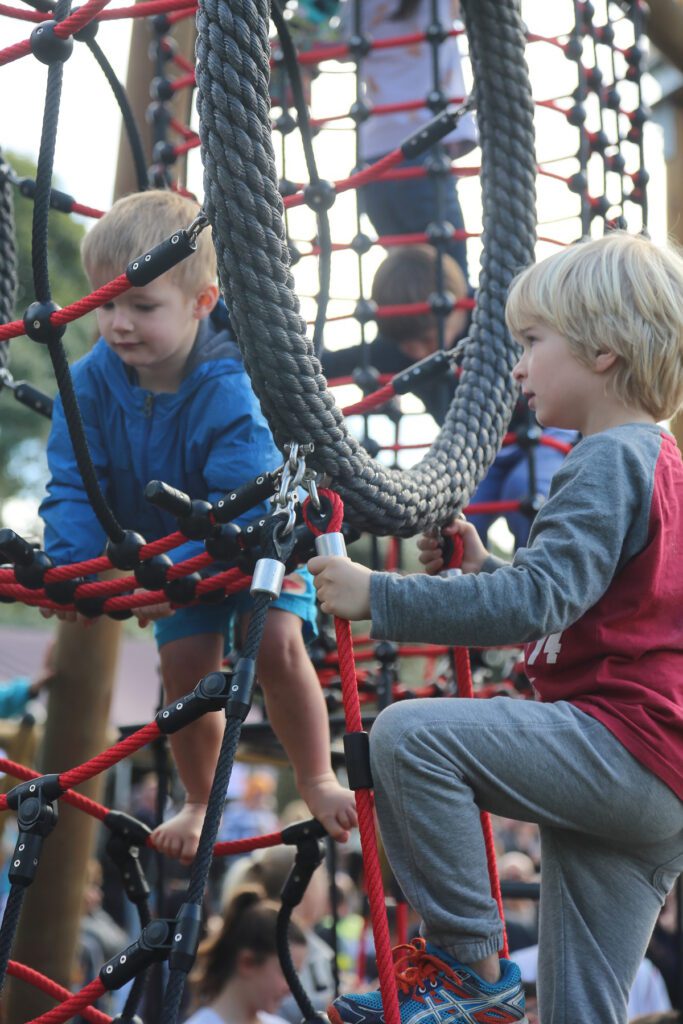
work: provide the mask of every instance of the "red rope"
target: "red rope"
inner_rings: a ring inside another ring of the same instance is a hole
[[[283,843],[282,833],[278,832],[255,837],[246,838],[241,840],[226,841],[214,844],[213,852],[214,856],[225,856],[250,852],[257,849],[273,847]]]
[[[7,974],[32,985],[62,1003],[72,998],[72,992],[48,978],[39,972],[22,964],[10,960],[7,969]],[[112,1018],[108,1015],[92,1007],[84,1007],[81,1011],[81,1016],[92,1024],[111,1024]]]
[[[401,1024],[393,960],[375,831],[372,793],[367,789],[358,789],[355,793],[356,804],[365,872],[366,888],[372,918],[381,995],[386,1024]],[[362,732],[362,723],[350,623],[335,616],[335,628],[339,653],[340,673],[347,732]],[[333,514],[325,532],[334,532],[331,528],[343,518],[343,504],[339,495],[325,490],[333,505]]]
[[[103,821],[110,809],[81,794],[69,792],[65,792],[61,797],[67,803],[97,819]],[[0,769],[11,776],[25,781],[36,778],[40,778],[40,773],[4,758],[0,758]],[[8,809],[7,794],[1,794],[0,799],[0,812]]]
[[[96,776],[114,765],[161,735],[156,722],[151,722],[115,745],[88,761],[64,773],[59,775],[59,784],[64,789],[70,789]]]
[[[60,1005],[32,1020],[27,1024],[61,1024],[76,1016],[98,999],[106,990],[100,979],[98,978],[84,987],[79,993],[71,996]]]
[[[377,408],[387,403],[396,393],[392,383],[388,383],[364,398],[360,401],[351,405],[347,406],[342,409],[342,413],[346,416],[365,413]]]

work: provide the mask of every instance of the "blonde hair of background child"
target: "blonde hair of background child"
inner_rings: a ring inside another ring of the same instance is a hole
[[[84,237],[81,247],[82,261],[89,278],[104,276],[112,279],[124,272],[130,261],[171,236],[178,228],[188,228],[201,209],[196,201],[171,191],[150,190],[129,195],[117,200],[110,209]],[[217,263],[210,230],[205,228],[197,237],[197,250],[168,272],[168,279],[187,295],[193,294],[217,280]]]
[[[608,351],[618,357],[607,384],[625,405],[643,409],[658,421],[674,415],[683,402],[683,257],[673,246],[659,247],[645,237],[614,231],[601,238],[576,243],[521,272],[511,284],[506,309],[506,321],[511,334],[518,338],[535,323],[545,325],[565,337],[576,359],[590,367],[599,354]]]

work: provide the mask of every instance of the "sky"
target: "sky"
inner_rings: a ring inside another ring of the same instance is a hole
[[[111,203],[120,132],[120,113],[105,78],[86,47],[76,44],[72,57],[66,62],[55,163],[55,184],[84,204],[107,210]],[[0,88],[5,99],[0,108],[0,147],[37,159],[48,69],[29,55],[0,69]],[[557,179],[538,178],[539,235],[570,242],[579,235],[578,200]],[[576,84],[576,68],[548,43],[536,43],[526,48],[535,99],[553,99],[570,94]],[[537,106],[536,129],[538,160],[553,160],[552,170],[561,175],[573,173],[577,163],[568,156],[575,151],[577,134],[558,113]],[[320,176],[334,180],[350,173],[354,160],[352,122],[344,120],[315,138],[316,154]],[[335,64],[313,82],[313,114],[319,116],[348,110],[356,96],[352,66]],[[664,211],[665,190],[661,132],[655,124],[646,127],[647,167],[650,174],[650,231],[657,241],[665,236]],[[571,29],[573,14],[572,0],[522,0],[522,15],[531,32],[544,36],[556,36]],[[334,256],[329,317],[342,316],[352,310],[358,290],[358,265],[355,255],[347,251]],[[97,39],[120,79],[125,82],[130,31],[129,20],[102,22]],[[309,321],[315,315],[313,296],[317,289],[315,260],[303,258],[293,271],[304,314]],[[349,240],[355,232],[355,203],[351,192],[340,196],[330,212],[333,239]],[[463,179],[460,184],[460,196],[468,230],[480,229],[480,200],[478,179]],[[306,177],[300,143],[296,132],[285,138],[287,177],[300,181]],[[359,329],[353,320],[343,320],[326,328],[326,344],[333,348],[357,341]],[[2,47],[29,37],[32,25],[0,16]],[[291,236],[306,240],[316,234],[313,213],[303,209],[290,217]],[[376,248],[364,259],[362,274],[366,295],[372,275],[384,253]],[[189,186],[201,195],[201,165],[198,151],[192,152],[189,165]],[[433,434],[433,424],[427,416],[411,421],[411,433],[423,429],[426,438]],[[358,397],[354,389],[342,389],[337,400],[342,406]],[[382,443],[389,439],[389,424],[374,418]],[[470,266],[477,266],[480,247],[477,241],[470,242]],[[557,248],[540,241],[537,254],[540,259]],[[632,86],[624,86],[625,106],[633,106]],[[403,456],[403,465],[420,458],[420,452]],[[597,17],[601,21],[605,2],[596,0]],[[602,190],[601,179],[590,183],[595,194]],[[463,164],[477,161],[476,152],[463,160]],[[636,217],[630,227],[636,231],[640,226]],[[274,147],[279,160],[280,141]]]

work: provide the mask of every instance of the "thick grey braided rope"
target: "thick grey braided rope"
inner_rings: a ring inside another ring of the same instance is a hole
[[[13,318],[14,306],[18,280],[12,183],[0,173],[0,323],[10,322]],[[8,360],[9,348],[8,343],[0,344],[0,367],[5,366]],[[0,168],[2,165],[2,154],[0,150]]]
[[[512,275],[533,261],[535,213],[533,107],[524,53],[525,40],[516,0],[468,0],[464,5],[474,73],[481,135],[484,251],[477,310],[460,383],[442,431],[419,465],[408,470],[391,470],[377,464],[348,433],[305,332],[289,269],[281,200],[271,138],[268,89],[268,0],[200,0],[198,17],[197,78],[206,211],[213,229],[221,280],[248,374],[278,444],[314,442],[315,452],[309,463],[329,475],[344,500],[349,522],[375,533],[409,536],[433,523],[442,523],[462,507],[496,455],[517,396],[509,372],[517,356],[502,319],[505,297]]]

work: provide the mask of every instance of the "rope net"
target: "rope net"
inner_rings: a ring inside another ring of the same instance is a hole
[[[155,0],[116,8],[91,0],[74,13],[64,1],[50,11],[1,4],[0,17],[27,34],[0,51],[0,67],[35,57],[48,66],[48,94],[36,181],[21,178],[0,154],[3,305],[0,309],[0,365],[4,367],[9,339],[46,343],[77,438],[79,411],[61,336],[63,329],[137,283],[129,268],[108,284],[60,309],[51,300],[46,250],[48,210],[98,219],[104,211],[52,187],[62,70],[68,74],[68,48],[77,32],[102,68],[122,109],[139,183],[188,191],[183,163],[202,153],[205,211],[214,234],[221,279],[246,367],[278,445],[308,446],[307,466],[333,481],[336,518],[326,529],[357,528],[390,537],[384,567],[401,565],[401,540],[466,508],[472,516],[522,512],[530,521],[542,500],[535,488],[535,459],[543,448],[566,454],[572,442],[542,435],[527,415],[508,429],[516,398],[509,373],[516,352],[503,323],[503,296],[514,273],[535,257],[581,236],[622,226],[641,231],[647,222],[640,4],[569,3],[557,32],[526,30],[513,3],[464,2],[465,25],[441,22],[434,2],[431,22],[416,32],[373,39],[362,23],[362,0],[348,0],[352,30],[342,43],[312,21],[303,3],[287,21],[263,4]],[[117,521],[100,490],[84,438],[74,446],[89,496],[109,539],[105,555],[71,565],[54,565],[43,551],[9,529],[0,531],[0,599],[83,616],[127,618],[134,610],[170,600],[173,607],[223,599],[250,586],[254,569],[270,542],[271,517],[259,513],[244,531],[230,530],[232,519],[281,491],[287,459],[276,473],[264,472],[214,504],[158,486],[149,498],[177,517],[178,531],[148,541]],[[72,789],[193,718],[189,707],[227,710],[224,744],[184,909],[170,930],[141,914],[144,955],[134,970],[109,962],[98,979],[74,995],[9,958],[14,920],[0,926],[6,972],[40,987],[61,1004],[36,1020],[58,1022],[80,1012],[90,1022],[110,1019],[90,1006],[102,993],[164,958],[171,963],[163,1020],[176,1021],[185,978],[197,947],[169,936],[200,907],[212,859],[302,839],[285,831],[231,843],[216,843],[217,811],[227,786],[242,727],[241,711],[228,695],[228,684],[238,677],[244,707],[252,696],[238,666],[161,711],[154,720],[86,763],[52,777],[3,759],[0,768],[22,782],[0,800],[0,810],[14,809],[29,836],[27,801],[39,802],[43,822],[59,798],[95,818],[131,846],[151,846],[148,829]],[[504,680],[472,679],[467,651],[373,644],[340,621],[324,630],[313,656],[330,709],[344,705],[346,734],[364,734],[361,710],[416,695],[488,696],[497,691],[528,695],[517,656]],[[152,85],[154,145],[149,165],[127,99],[90,29],[123,18],[150,18],[157,75]],[[433,292],[423,302],[378,304],[368,296],[368,281],[383,252],[426,243],[437,252]],[[363,83],[365,62],[384,52],[430,46],[434,78],[428,94],[397,103],[370,103]],[[391,1024],[399,1020],[382,883],[376,856],[371,789],[358,784],[356,798],[385,1010]],[[434,184],[435,206],[421,230],[371,232],[357,192],[381,183],[414,184]],[[372,333],[388,321],[426,315],[436,317],[438,347],[434,356],[386,374],[373,367]],[[439,62],[445,43],[457,41],[478,116],[480,148],[452,162],[439,143],[471,111],[464,95],[446,95],[440,87]],[[10,225],[14,200],[34,202],[34,304],[12,320],[16,258]],[[369,162],[358,147],[364,124],[426,110],[433,116],[427,136]],[[522,446],[529,465],[528,493],[515,501],[469,501],[500,449]],[[359,345],[354,373],[322,376],[322,329],[328,350],[353,337]],[[464,253],[476,290],[458,298],[445,288],[442,259],[450,252]],[[315,530],[293,499],[294,539],[285,564],[289,570],[313,554]],[[449,394],[438,435],[424,420],[420,389],[446,380]],[[197,65],[174,46],[173,26],[197,17]],[[185,125],[170,112],[174,98],[196,88],[199,122]],[[49,411],[49,399],[21,388],[5,367],[1,384],[36,412]],[[423,685],[399,682],[400,660],[418,656],[426,660]],[[446,217],[446,189],[457,179],[466,222],[454,225]],[[471,318],[467,334],[449,351],[445,324],[458,311]],[[203,540],[205,552],[174,565],[166,555],[192,538]],[[249,657],[257,652],[268,601],[263,601],[248,637]],[[490,825],[483,817],[494,894],[501,906]],[[9,879],[19,893],[31,880],[19,856]],[[553,60],[552,96],[538,69]],[[560,209],[569,211],[540,218],[536,245],[536,209]],[[97,578],[114,567],[128,574],[116,579]]]

